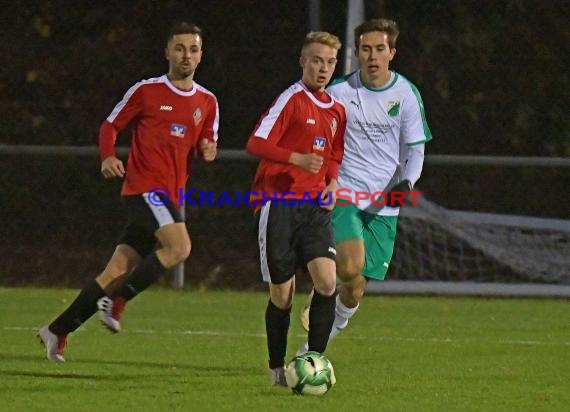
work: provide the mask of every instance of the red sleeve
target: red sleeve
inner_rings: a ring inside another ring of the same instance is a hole
[[[121,101],[116,105],[111,113],[103,123],[100,128],[99,135],[99,149],[101,161],[108,157],[116,155],[114,146],[119,132],[125,128],[143,109],[142,83],[137,83],[128,90]]]
[[[346,126],[346,118],[344,110],[342,112],[341,120],[337,129],[335,138],[333,144],[331,155],[327,163],[327,167],[326,178],[327,184],[332,179],[338,180],[339,167],[343,157],[344,151],[344,138]]]
[[[206,139],[212,142],[217,143],[218,139],[219,119],[219,108],[217,100],[213,95],[211,96],[207,96],[212,98],[209,100],[208,109],[205,117],[204,126],[198,139],[196,149],[199,154],[201,158],[203,158],[203,154],[199,147],[199,143],[201,139]],[[193,151],[189,154],[192,155]]]
[[[290,112],[294,110],[293,105],[286,100],[283,103],[280,96],[273,104],[271,108],[262,116],[255,128],[247,143],[246,148],[247,152],[259,158],[275,162],[284,163],[288,163],[293,150],[279,146],[280,141],[287,128],[289,122]]]
[[[216,99],[212,94],[210,101],[208,113],[206,115],[204,126],[201,132],[200,140],[205,138],[213,142],[217,142],[218,138],[219,120],[219,107]]]
[[[101,162],[105,159],[110,156],[116,156],[116,153],[114,145],[119,131],[112,124],[105,120],[102,124],[99,131],[99,151]]]
[[[292,150],[287,149],[277,146],[267,139],[251,135],[248,141],[246,148],[247,152],[259,158],[275,162],[288,163],[290,157],[293,152]]]

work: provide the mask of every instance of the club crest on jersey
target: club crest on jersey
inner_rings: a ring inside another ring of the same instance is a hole
[[[172,123],[170,129],[170,135],[176,137],[180,138],[184,138],[186,130],[186,125],[176,124]]]
[[[200,108],[198,108],[194,111],[193,116],[195,125],[196,125],[201,121],[202,117],[202,113]]]
[[[336,132],[338,124],[337,119],[333,117],[331,121],[331,129],[333,136],[337,133]]]
[[[314,138],[313,146],[313,150],[322,151],[324,151],[325,150],[326,138],[317,136],[317,137]]]
[[[399,101],[389,101],[388,104],[387,109],[387,113],[391,116],[393,117],[399,115],[400,103]]]

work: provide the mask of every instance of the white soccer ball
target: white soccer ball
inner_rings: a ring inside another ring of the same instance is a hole
[[[285,375],[288,386],[292,389],[293,393],[301,395],[314,395],[318,396],[326,394],[336,382],[333,367],[329,359],[317,352],[308,352],[304,354],[294,357],[287,366],[285,371]]]

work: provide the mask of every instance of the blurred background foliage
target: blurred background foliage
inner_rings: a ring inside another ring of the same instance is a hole
[[[128,88],[138,80],[163,74],[167,69],[163,54],[166,33],[172,22],[183,19],[195,22],[205,31],[205,54],[195,79],[218,95],[221,109],[221,147],[241,148],[259,116],[278,93],[301,74],[297,63],[300,42],[307,31],[307,3],[301,0],[163,1],[100,1],[92,2],[41,0],[20,2],[18,14],[4,7],[1,51],[4,58],[0,70],[0,105],[3,116],[0,138],[3,143],[95,145],[99,125]],[[422,93],[434,139],[429,148],[430,153],[547,156],[570,156],[569,75],[570,37],[567,8],[562,1],[514,0],[495,1],[443,0],[366,1],[366,17],[387,16],[398,20],[401,32],[393,67],[415,83]],[[346,0],[321,0],[321,28],[345,38]]]

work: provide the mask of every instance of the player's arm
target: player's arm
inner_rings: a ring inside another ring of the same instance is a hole
[[[99,132],[99,151],[101,162],[101,172],[105,178],[112,178],[117,177],[122,178],[125,174],[125,169],[122,161],[116,155],[115,145],[119,132],[125,128],[131,120],[137,116],[142,109],[142,93],[139,82],[129,89],[121,101],[115,107],[111,113],[101,125]]]
[[[321,195],[321,203],[324,209],[331,210],[333,209],[336,202],[336,195],[338,188],[338,177],[339,169],[344,153],[344,138],[346,126],[346,118],[343,111],[333,142],[331,153],[327,161],[327,170],[325,176],[327,185]]]
[[[210,162],[216,158],[217,152],[217,147],[219,123],[219,109],[217,101],[213,96],[212,98],[212,104],[207,116],[206,117],[204,127],[201,134],[198,145],[198,149],[201,156],[205,161]]]
[[[300,153],[279,145],[281,138],[287,129],[294,109],[291,102],[281,102],[283,94],[276,100],[272,106],[261,118],[248,140],[246,147],[247,152],[256,157],[273,162],[295,165],[311,173],[318,173],[324,161],[323,157],[312,153]]]
[[[323,157],[313,153],[299,153],[286,148],[281,147],[277,145],[269,139],[265,139],[254,134],[252,134],[249,139],[246,148],[247,152],[256,157],[274,162],[296,165],[306,171],[314,174],[318,173],[322,166],[324,161]]]
[[[406,148],[405,161],[403,173],[403,180],[408,180],[411,189],[419,179],[423,168],[424,161],[424,157],[425,143],[420,143],[415,145],[408,145]]]
[[[115,144],[119,131],[113,124],[105,120],[102,124],[99,131],[99,149],[101,161],[101,173],[106,179],[117,177],[122,178],[126,172],[122,161],[116,157]]]
[[[396,199],[404,200],[407,195],[413,188],[415,184],[420,178],[423,167],[424,159],[425,143],[432,138],[425,116],[423,104],[419,91],[411,84],[412,91],[407,99],[403,102],[402,113],[402,118],[401,139],[403,139],[405,152],[402,160],[403,164],[403,176],[402,181],[390,189],[387,195],[388,205],[395,207],[402,204]]]

